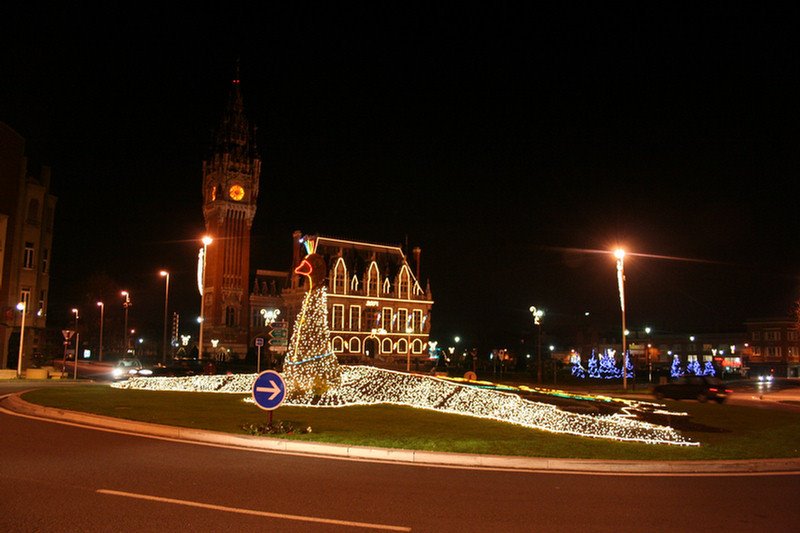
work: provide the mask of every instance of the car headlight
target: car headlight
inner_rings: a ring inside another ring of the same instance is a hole
[[[116,378],[121,377],[123,374],[123,370],[119,368],[115,368],[112,372],[112,376]]]
[[[142,369],[138,371],[139,376],[140,375],[143,375],[148,376],[153,374],[151,373],[153,373],[151,369]]]

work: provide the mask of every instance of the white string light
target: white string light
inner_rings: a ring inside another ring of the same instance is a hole
[[[341,371],[341,382],[314,398],[309,395],[287,398],[285,404],[311,407],[330,408],[357,405],[392,404],[439,411],[507,422],[526,427],[557,433],[623,441],[698,447],[699,443],[688,440],[671,427],[658,425],[630,418],[636,402],[630,401],[622,413],[611,415],[581,414],[563,411],[554,405],[526,400],[513,393],[478,388],[429,376],[409,374],[365,366],[342,366]],[[256,374],[239,374],[166,378],[134,378],[111,385],[120,388],[159,390],[192,391],[250,394]],[[253,402],[249,395],[244,401]]]

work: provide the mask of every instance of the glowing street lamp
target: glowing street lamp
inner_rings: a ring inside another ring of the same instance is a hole
[[[79,347],[79,335],[78,328],[79,310],[76,308],[74,308],[70,311],[75,315],[75,339],[76,337],[74,352],[74,379],[77,380],[78,355]]]
[[[410,365],[411,345],[411,335],[414,331],[412,327],[407,326],[405,329],[407,336],[407,372],[410,372]]]
[[[647,336],[647,340],[646,351],[647,349],[646,359],[648,366],[648,382],[651,383],[652,381],[652,374],[651,351],[651,347],[652,347],[650,335],[652,330],[648,325],[644,330]]]
[[[128,330],[128,308],[132,305],[129,291],[124,290],[120,293],[124,298],[123,306],[124,310],[124,351],[127,352],[129,343]]]
[[[162,363],[166,364],[167,348],[167,337],[168,315],[168,308],[169,286],[170,275],[168,271],[162,269],[159,273],[161,277],[165,277],[165,294],[164,315],[163,332]]]
[[[99,301],[96,306],[100,307],[100,337],[99,344],[98,357],[99,361],[102,361],[103,351],[103,336],[104,314],[104,303]]]
[[[200,316],[198,317],[199,327],[198,354],[198,359],[202,359],[203,353],[203,340],[204,318],[204,306],[206,265],[207,247],[214,241],[211,237],[206,235],[202,239],[203,246],[199,263],[200,274],[198,277],[200,287],[201,305]]]
[[[621,313],[622,319],[622,363],[623,389],[627,391],[627,363],[626,340],[625,306],[624,285],[625,278],[624,271],[624,261],[625,251],[622,249],[618,249],[613,252],[617,260],[617,275],[620,298]]]
[[[529,309],[533,317],[534,323],[538,328],[538,346],[537,355],[538,359],[537,366],[537,384],[541,385],[542,381],[542,364],[541,341],[541,319],[544,315],[544,311],[542,309],[538,309],[532,305]]]
[[[21,311],[22,314],[21,318],[20,341],[19,349],[18,354],[18,360],[17,377],[21,379],[24,341],[25,318],[26,316],[26,306],[25,302],[19,302],[16,306],[17,309]]]

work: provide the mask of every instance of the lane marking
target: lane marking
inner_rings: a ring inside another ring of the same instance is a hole
[[[204,503],[128,492],[105,489],[97,489],[96,493],[158,502],[213,510],[248,515],[306,522],[330,524],[341,526],[406,532],[411,531],[410,527],[341,520],[270,512]]]
[[[477,466],[398,461],[359,457],[341,456],[310,452],[296,452],[284,450],[271,450],[259,448],[208,442],[147,434],[123,430],[20,413],[0,407],[0,412],[9,415],[43,422],[63,425],[104,432],[177,443],[249,452],[314,458],[328,460],[349,461],[411,467],[514,473],[527,474],[540,474],[629,477],[749,477],[794,476],[800,475],[800,470],[719,472],[665,472],[661,471],[639,472],[586,471],[536,468],[524,468],[489,466]]]

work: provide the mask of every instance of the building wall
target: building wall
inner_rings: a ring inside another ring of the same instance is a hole
[[[781,317],[773,318],[751,319],[746,322],[749,348],[748,359],[749,375],[772,375],[776,377],[800,377],[800,326],[796,320]]]
[[[53,224],[56,199],[49,191],[50,183],[50,169],[43,166],[38,176],[34,176],[29,172],[24,140],[6,124],[0,123],[0,189],[4,194],[0,195],[0,213],[4,221],[0,226],[0,256],[2,263],[0,270],[0,360],[1,368],[17,368],[22,317],[16,306],[20,301],[26,300],[25,329],[22,368],[30,367],[31,359],[43,347],[49,294],[49,275],[52,256]]]
[[[429,290],[423,291],[400,248],[360,242],[351,242],[320,238],[317,252],[327,257],[328,318],[332,348],[342,362],[371,362],[403,366],[410,361],[421,361],[428,358],[428,344],[431,321],[430,316],[433,300]],[[342,252],[336,250],[337,245],[354,245],[368,254],[371,248],[374,256],[381,253],[392,255],[396,270],[391,276],[371,266],[375,259],[365,261],[362,271],[356,272],[343,264]],[[295,319],[301,308],[306,289],[300,276],[292,276],[291,285],[282,292],[286,318],[291,334]],[[293,237],[295,243],[294,264],[298,264],[304,255],[296,232]]]

